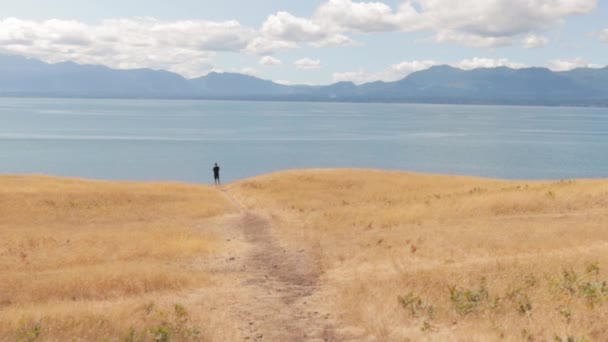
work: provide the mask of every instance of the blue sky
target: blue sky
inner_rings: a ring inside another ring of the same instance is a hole
[[[241,1],[178,0],[168,1],[113,0],[97,1],[56,0],[42,3],[38,0],[20,0],[0,3],[0,52],[42,59],[54,63],[68,60],[85,64],[101,64],[116,68],[148,68],[169,70],[192,78],[214,71],[241,72],[286,83],[324,84],[340,81],[365,82],[379,80],[391,81],[437,64],[448,64],[467,69],[498,66],[522,67],[541,66],[557,70],[566,70],[576,67],[604,67],[608,59],[608,3],[595,0],[459,0],[365,1],[341,0],[275,1],[271,0]]]

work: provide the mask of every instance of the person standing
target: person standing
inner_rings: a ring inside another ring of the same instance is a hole
[[[215,165],[213,168],[214,177],[215,185],[219,185],[221,184],[220,179],[220,168],[216,162]]]

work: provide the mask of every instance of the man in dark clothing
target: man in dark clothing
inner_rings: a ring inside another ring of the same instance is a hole
[[[221,184],[220,181],[220,175],[219,177],[220,168],[216,162],[214,168],[213,166],[213,171],[214,175],[215,185],[217,185]]]

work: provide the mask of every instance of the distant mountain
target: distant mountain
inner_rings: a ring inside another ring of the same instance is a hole
[[[0,55],[0,96],[94,97],[99,98],[181,98],[204,99],[322,101],[389,102],[496,104],[565,105],[581,105],[608,106],[608,67],[603,69],[591,69],[581,68],[566,72],[556,72],[543,68],[510,69],[505,67],[476,69],[467,71],[444,65],[413,73],[401,80],[394,82],[375,82],[359,85],[349,82],[342,82],[326,86],[284,85],[250,76],[236,73],[211,73],[200,78],[188,79],[170,72],[145,69],[117,70],[102,66],[82,65],[69,62],[52,64],[17,56]]]
[[[593,89],[597,89],[601,94],[605,94],[608,89],[608,67],[601,69],[578,68],[567,72],[562,72],[557,74],[563,75],[571,79],[578,85],[582,87],[589,87]]]
[[[213,72],[203,77],[190,80],[189,82],[196,94],[211,96],[225,96],[229,97],[240,96],[269,96],[284,94],[289,94],[291,90],[290,86],[281,85],[270,81],[264,80],[251,76],[235,73],[219,73]]]
[[[367,94],[373,98],[397,101],[401,100],[423,102],[456,103],[522,104],[568,105],[608,105],[608,68],[602,69],[578,69],[571,72],[557,73],[545,68],[510,69],[505,67],[491,68],[483,68],[467,71],[447,66],[437,66],[427,70],[413,73],[404,79],[396,82],[374,85],[362,85],[368,89]]]
[[[109,97],[135,97],[144,96],[155,97],[178,96],[190,91],[190,87],[186,79],[179,75],[164,71],[157,71],[146,69],[116,70],[101,66],[81,65],[69,62],[54,64],[47,64],[36,60],[13,56],[0,56],[0,95],[34,96]]]

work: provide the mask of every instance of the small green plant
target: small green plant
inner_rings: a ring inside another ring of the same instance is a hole
[[[197,341],[201,340],[201,332],[197,327],[193,326],[188,312],[185,306],[175,303],[169,311],[155,309],[155,304],[151,303],[143,306],[143,313],[148,324],[140,330],[133,327],[123,335],[121,341],[126,342],[143,342],[152,341],[156,342],[185,341]]]
[[[568,307],[561,307],[559,310],[560,315],[562,315],[568,324],[571,322],[572,316],[572,310]]]
[[[606,299],[608,299],[608,285],[606,281],[600,282],[585,281],[579,284],[579,295],[586,300],[588,305],[592,307],[603,304]]]
[[[534,336],[529,330],[524,328],[521,333],[523,341],[531,342],[535,341],[535,337]]]
[[[483,188],[476,187],[470,190],[469,189],[469,194],[473,195],[474,194],[478,194],[485,193],[487,190]]]
[[[145,306],[144,310],[146,314],[147,315],[151,314],[154,310],[155,308],[155,304],[154,302],[150,302]]]
[[[523,315],[524,314],[529,315],[533,308],[531,302],[529,298],[526,294],[524,294],[520,296],[517,309],[518,312]]]
[[[558,335],[555,335],[554,338],[555,342],[590,342],[590,340],[585,337],[580,337],[570,336],[562,337]]]
[[[531,301],[526,291],[529,287],[528,285],[524,287],[518,288],[511,290],[505,294],[504,299],[514,304],[516,311],[521,314],[530,317],[531,312],[533,308]]]
[[[599,262],[595,262],[586,265],[586,272],[588,275],[597,276],[600,274]]]
[[[128,332],[127,332],[122,336],[121,341],[126,342],[135,342],[140,340],[136,338],[137,332],[135,328],[131,327]]]
[[[535,287],[538,283],[538,281],[534,274],[528,274],[524,279],[524,284],[526,288],[530,288]]]
[[[421,327],[421,331],[424,332],[432,331],[434,328],[432,324],[428,321],[425,320],[423,323],[423,325]]]
[[[490,296],[485,284],[485,278],[481,278],[480,285],[477,290],[459,288],[455,286],[449,286],[450,298],[453,305],[457,313],[463,316],[478,310],[481,304],[489,300]]]
[[[533,288],[537,286],[538,282],[537,277],[533,274],[527,274],[523,279],[523,285],[511,289],[507,291],[505,295],[502,299],[510,302],[514,304],[516,311],[523,315],[530,317],[533,307],[530,297],[528,295],[528,291]]]
[[[161,324],[154,326],[150,328],[150,332],[154,341],[157,342],[168,342],[170,341],[171,331],[171,327],[165,322],[161,323]]]
[[[180,321],[187,320],[188,318],[188,313],[184,306],[180,304],[175,304],[174,307],[174,311],[175,315],[179,322]]]
[[[571,296],[576,294],[577,289],[580,278],[576,272],[571,269],[564,269],[562,272],[562,277],[557,279],[555,282],[555,284],[559,290]]]
[[[23,342],[31,342],[37,340],[41,333],[41,322],[34,322],[22,320],[19,324],[17,331],[16,341]]]
[[[421,298],[422,297],[415,295],[412,291],[406,295],[399,297],[398,300],[401,305],[404,309],[408,310],[413,317],[425,316],[429,318],[433,318],[434,312],[434,306],[424,302]]]
[[[593,307],[597,305],[601,305],[608,300],[608,282],[604,281],[594,280],[589,280],[588,277],[582,277],[572,270],[563,270],[562,277],[553,281],[553,285],[561,292],[566,294],[571,297],[576,296],[585,300],[589,306]],[[599,275],[599,263],[593,263],[586,266],[586,275],[596,277]]]

